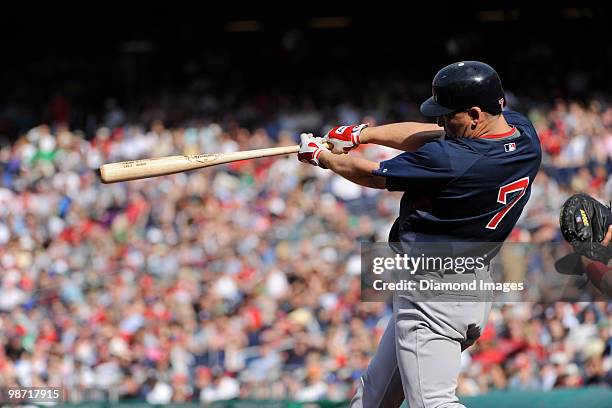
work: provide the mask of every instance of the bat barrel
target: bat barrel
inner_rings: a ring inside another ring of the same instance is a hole
[[[106,164],[101,166],[99,171],[102,182],[107,183],[140,179],[171,174],[196,168],[197,162],[187,159],[188,156],[170,156],[166,157],[128,161]]]

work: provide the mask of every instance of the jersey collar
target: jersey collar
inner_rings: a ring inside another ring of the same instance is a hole
[[[508,137],[512,135],[516,132],[516,128],[515,127],[511,127],[513,128],[509,131],[504,133],[499,134],[485,135],[484,135],[479,138],[486,139],[500,139]]]

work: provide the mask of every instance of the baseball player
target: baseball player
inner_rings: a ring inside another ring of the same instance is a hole
[[[322,138],[302,133],[298,160],[330,170],[351,181],[363,186],[404,192],[400,205],[400,212],[390,232],[389,241],[409,244],[415,242],[503,242],[512,230],[530,196],[530,189],[541,162],[541,148],[535,129],[526,117],[516,112],[503,111],[504,95],[500,78],[493,68],[483,62],[466,61],[452,64],[440,70],[433,79],[432,96],[421,105],[423,115],[437,118],[437,125],[411,122],[369,127],[365,124],[335,127]],[[402,294],[393,297],[393,316],[351,402],[351,407],[398,407],[406,397],[410,408],[462,407],[455,394],[462,350],[474,343],[487,321],[490,308],[489,302],[417,302]],[[404,150],[398,157],[379,163],[344,154],[362,143],[373,143]],[[333,145],[331,152],[324,147],[325,140]]]

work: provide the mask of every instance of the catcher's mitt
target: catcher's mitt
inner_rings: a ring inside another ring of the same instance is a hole
[[[582,274],[579,259],[581,255],[607,264],[612,256],[612,249],[599,244],[604,238],[608,228],[612,223],[612,210],[586,194],[577,194],[570,197],[563,205],[560,214],[560,225],[563,236],[574,248],[576,254],[571,254],[557,261],[556,268],[560,273]]]

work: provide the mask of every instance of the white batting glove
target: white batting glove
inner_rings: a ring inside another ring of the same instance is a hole
[[[324,142],[323,138],[315,137],[311,134],[302,133],[300,136],[301,141],[300,145],[300,149],[298,153],[298,159],[299,161],[307,163],[324,168],[326,168],[320,164],[319,159],[320,154],[325,150],[327,150],[323,144]]]
[[[338,126],[331,129],[324,137],[325,140],[332,145],[331,153],[340,154],[347,153],[361,143],[360,136],[362,130],[369,126],[367,124],[359,124],[361,125]]]

